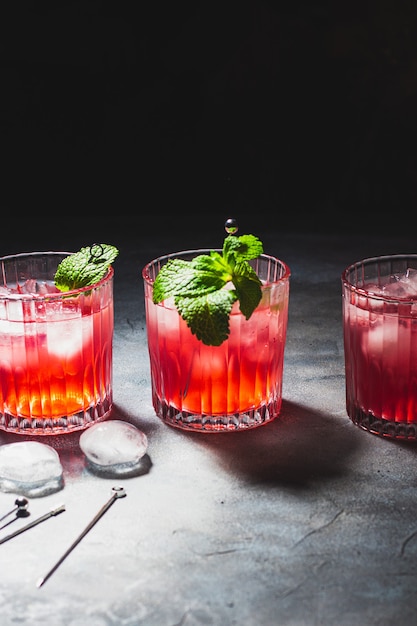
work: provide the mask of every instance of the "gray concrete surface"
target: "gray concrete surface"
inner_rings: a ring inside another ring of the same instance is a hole
[[[273,423],[248,432],[215,434],[187,433],[166,426],[154,415],[151,398],[142,287],[140,271],[145,262],[158,254],[199,244],[217,246],[219,240],[208,240],[208,233],[156,233],[127,224],[123,233],[117,234],[109,223],[99,235],[121,247],[115,266],[114,417],[132,422],[147,434],[149,441],[147,470],[142,475],[117,481],[95,475],[89,469],[78,445],[78,435],[43,440],[58,449],[64,469],[65,486],[60,492],[30,501],[32,519],[65,502],[66,512],[0,546],[0,597],[2,626],[19,624],[65,626],[360,626],[415,625],[417,607],[417,485],[416,445],[385,440],[360,430],[350,422],[345,412],[340,273],[347,264],[360,258],[383,253],[415,251],[413,237],[400,238],[284,233],[268,223],[260,231],[267,252],[282,257],[292,270],[282,413]],[[42,588],[35,586],[109,498],[112,486],[122,483],[128,496],[115,503]],[[67,243],[61,231],[62,246],[70,250],[89,243],[87,232]],[[0,512],[10,509],[12,494],[0,493]],[[0,432],[0,445],[20,438]],[[7,242],[5,251],[18,252],[18,242]]]

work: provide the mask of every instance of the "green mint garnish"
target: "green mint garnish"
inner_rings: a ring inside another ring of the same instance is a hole
[[[248,320],[262,298],[260,279],[247,261],[257,258],[263,251],[263,245],[259,239],[252,235],[228,235],[224,241],[222,254],[212,250],[209,255],[199,255],[190,261],[171,259],[160,269],[153,286],[153,302],[158,303],[173,296],[176,308],[189,327],[192,333],[206,345],[219,346],[229,335],[229,317],[234,302],[238,299],[240,310]],[[222,289],[232,282],[232,288]]]
[[[54,277],[56,287],[63,292],[72,290],[95,284],[105,276],[109,267],[119,253],[118,249],[113,246],[106,244],[93,244],[92,246],[81,248],[81,250],[66,257],[59,264]]]

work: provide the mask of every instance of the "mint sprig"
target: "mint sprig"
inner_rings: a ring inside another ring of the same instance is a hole
[[[106,274],[110,265],[111,265],[119,253],[118,249],[111,245],[105,244],[93,244],[92,246],[81,248],[81,250],[66,257],[62,260],[58,266],[54,277],[55,285],[62,292],[69,291],[92,285],[100,281]]]
[[[160,270],[153,285],[153,302],[158,303],[170,297],[174,297],[175,306],[193,334],[206,345],[218,346],[226,340],[230,333],[229,318],[233,304],[238,300],[240,309],[246,319],[250,318],[262,297],[261,287],[262,283],[248,261],[257,258],[263,251],[263,243],[253,235],[228,235],[224,241],[222,254],[216,251],[194,257],[191,261],[180,259],[170,259]],[[231,288],[223,289],[226,285]]]

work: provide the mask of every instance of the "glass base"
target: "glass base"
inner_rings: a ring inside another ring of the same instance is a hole
[[[238,413],[227,415],[218,415],[214,416],[210,415],[195,414],[180,410],[154,397],[153,404],[157,416],[169,425],[183,430],[208,433],[233,432],[252,429],[269,423],[277,417],[280,411],[281,403],[276,401],[262,406],[257,409],[251,409],[242,413]]]
[[[417,441],[417,423],[397,422],[377,417],[372,414],[368,413],[357,407],[348,408],[348,414],[352,422],[364,430],[376,435],[386,438],[411,441]]]
[[[28,435],[58,435],[71,433],[77,431],[83,430],[96,423],[104,420],[109,417],[112,409],[112,401],[106,398],[103,402],[71,416],[63,416],[59,418],[33,418],[17,417],[7,413],[0,413],[0,429],[7,432]]]

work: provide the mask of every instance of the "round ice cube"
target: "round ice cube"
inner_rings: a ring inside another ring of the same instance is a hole
[[[133,466],[138,463],[147,451],[148,442],[145,434],[133,425],[127,422],[120,420],[108,420],[91,426],[81,434],[79,441],[80,448],[90,462],[104,468],[115,468],[125,466]]]
[[[63,488],[63,468],[60,462],[59,456],[55,449],[45,444],[34,441],[25,441],[6,444],[0,446],[0,489],[5,492],[11,492],[33,497],[37,497],[50,494]]]

